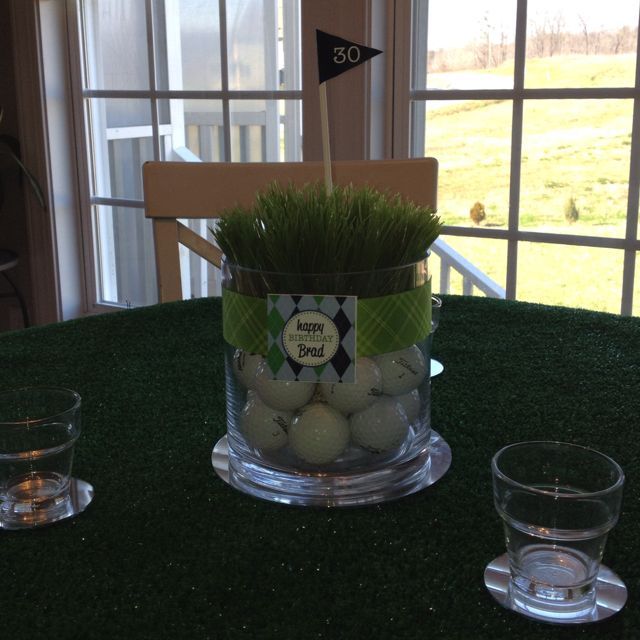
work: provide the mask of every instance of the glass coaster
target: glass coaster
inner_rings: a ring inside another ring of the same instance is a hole
[[[438,361],[434,359],[431,359],[430,364],[430,377],[432,378],[438,375],[443,372],[444,366]]]
[[[601,564],[596,585],[596,608],[588,619],[558,619],[536,614],[518,607],[510,598],[509,591],[510,573],[508,555],[505,553],[488,564],[484,573],[484,581],[487,588],[496,601],[506,608],[514,611],[526,617],[549,623],[566,625],[590,623],[603,620],[620,611],[625,605],[627,598],[627,588],[621,579],[611,569]]]
[[[448,444],[436,431],[432,430],[429,443],[431,462],[428,477],[425,484],[421,485],[420,489],[431,485],[438,481],[447,471],[450,466],[452,457],[450,448]],[[213,449],[211,458],[213,467],[216,473],[222,480],[228,484],[230,483],[228,466],[229,462],[227,435],[224,435],[216,444]]]
[[[20,519],[12,518],[8,520],[0,517],[0,529],[11,530],[29,529],[47,525],[66,519],[73,517],[84,511],[94,498],[94,489],[92,485],[80,479],[75,478],[71,478],[68,497],[63,503],[48,511],[36,512],[26,512]]]

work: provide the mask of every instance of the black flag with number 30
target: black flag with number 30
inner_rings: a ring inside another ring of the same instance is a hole
[[[316,29],[319,78],[319,82],[322,83],[360,65],[383,51],[361,45]]]

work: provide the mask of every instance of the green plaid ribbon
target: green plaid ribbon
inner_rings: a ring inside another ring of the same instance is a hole
[[[375,355],[405,348],[422,340],[430,333],[431,323],[431,280],[421,286],[398,294],[372,298],[357,298],[357,356]],[[267,334],[268,326],[266,298],[250,297],[223,288],[223,336],[228,343],[249,352],[267,354]]]
[[[223,288],[222,292],[223,312],[223,336],[227,343],[251,353],[267,354],[267,299],[243,295]]]

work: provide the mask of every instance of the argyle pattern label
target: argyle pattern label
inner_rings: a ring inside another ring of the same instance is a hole
[[[275,380],[322,382],[338,382],[355,383],[357,297],[351,296],[268,294],[267,299],[267,363]]]
[[[423,285],[401,293],[374,298],[357,298],[358,329],[356,339],[356,353],[357,357],[374,355],[402,349],[422,340],[430,333],[431,323],[431,280]],[[267,329],[267,300],[237,293],[223,288],[223,334],[226,341],[232,345],[250,352],[266,355],[268,350]]]

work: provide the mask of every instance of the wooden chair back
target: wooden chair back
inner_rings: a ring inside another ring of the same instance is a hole
[[[179,243],[184,245],[209,262],[219,267],[222,256],[220,249],[182,223],[179,219],[215,219],[234,206],[249,206],[254,202],[255,194],[274,182],[284,185],[292,184],[299,187],[323,180],[323,162],[269,163],[210,163],[154,162],[143,164],[145,216],[152,220],[158,285],[160,302],[182,299],[179,251]],[[332,163],[333,181],[336,185],[370,186],[380,190],[400,194],[407,199],[424,206],[437,208],[437,161],[433,158],[418,158],[409,160],[339,161]]]

